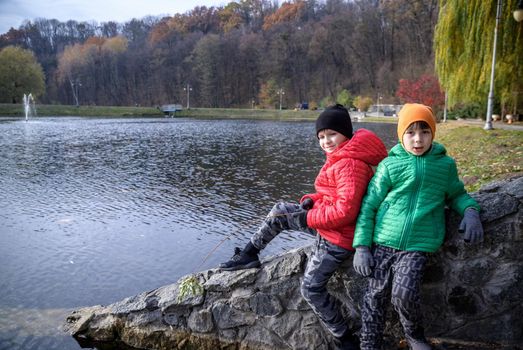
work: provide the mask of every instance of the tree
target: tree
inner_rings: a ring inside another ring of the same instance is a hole
[[[223,60],[225,57],[222,52],[221,40],[219,36],[215,34],[209,34],[202,38],[196,45],[192,53],[192,61],[194,65],[194,69],[197,74],[199,86],[200,101],[204,107],[209,107],[214,108],[219,107],[219,97],[223,95],[224,81],[220,77],[220,67],[224,66]]]
[[[23,100],[23,95],[30,93],[35,97],[40,96],[45,93],[45,80],[42,68],[31,51],[23,49],[19,47],[12,46],[8,46],[0,51],[0,102],[7,103],[18,103]]]
[[[349,91],[345,89],[344,89],[337,95],[336,100],[336,102],[343,105],[348,108],[350,108],[353,102],[353,99]]]
[[[38,100],[47,102],[70,103],[80,96],[82,104],[130,104],[155,105],[186,99],[183,89],[188,83],[192,86],[191,101],[196,106],[236,107],[249,106],[261,95],[261,83],[273,81],[277,89],[283,88],[287,103],[316,101],[318,105],[332,105],[343,88],[355,95],[394,95],[400,78],[413,80],[424,73],[433,73],[432,34],[436,20],[438,0],[288,0],[279,2],[271,0],[238,0],[219,7],[198,6],[186,13],[163,17],[150,16],[120,24],[113,22],[101,23],[38,19],[26,22],[19,28],[0,36],[0,48],[12,45],[31,50],[44,70],[47,92]]]
[[[431,107],[436,111],[442,108],[444,104],[444,94],[441,90],[439,83],[436,77],[429,75],[423,75],[416,80],[412,81],[405,79],[400,79],[398,89],[395,95],[404,103],[421,103]]]
[[[261,86],[258,98],[260,105],[265,108],[275,108],[278,100],[278,96],[277,92],[278,90],[278,86],[276,82],[272,79],[261,84]]]
[[[435,47],[435,65],[438,78],[447,94],[449,105],[479,103],[485,107],[489,90],[497,0],[471,0],[467,1],[451,0],[440,0],[439,18],[435,31],[434,43]],[[498,29],[498,41],[495,74],[495,99],[502,104],[512,104],[516,92],[523,90],[523,26],[514,21],[511,13],[516,7],[517,0],[506,0],[503,5],[502,20]]]
[[[239,28],[242,23],[243,25],[243,19],[241,15],[241,9],[240,4],[232,2],[222,9],[218,10],[218,16],[220,20],[220,25],[221,29],[225,32],[229,32],[231,30],[235,28]]]
[[[367,111],[370,106],[371,106],[373,102],[372,98],[368,97],[361,96],[357,96],[354,100],[353,103],[356,108],[358,108],[359,111],[363,112]]]
[[[280,23],[287,22],[298,21],[303,15],[305,11],[306,2],[301,0],[297,0],[293,3],[284,2],[282,5],[277,11],[270,15],[266,17],[263,26],[263,30],[268,30],[275,25]]]

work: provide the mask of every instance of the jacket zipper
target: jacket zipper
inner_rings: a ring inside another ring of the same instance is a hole
[[[410,197],[407,216],[402,230],[401,235],[399,246],[399,250],[405,250],[406,248],[407,239],[411,230],[412,222],[414,214],[415,205],[419,196],[421,179],[423,164],[422,158],[416,155],[415,160],[415,170],[414,174],[415,178],[414,192]]]

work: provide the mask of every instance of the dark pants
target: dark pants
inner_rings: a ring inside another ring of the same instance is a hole
[[[322,323],[333,336],[340,337],[346,331],[348,327],[340,308],[339,301],[329,293],[326,287],[330,278],[342,263],[352,256],[353,252],[331,243],[320,237],[314,229],[302,226],[297,218],[291,215],[302,209],[297,204],[287,203],[278,203],[273,208],[259,229],[251,239],[252,244],[258,249],[262,249],[283,230],[298,230],[317,236],[317,241],[311,257],[307,264],[301,288],[302,295],[320,319]]]
[[[376,267],[370,277],[362,308],[362,325],[360,341],[361,350],[370,350],[381,349],[386,308],[389,298],[400,319],[407,340],[425,340],[420,303],[420,290],[424,267],[427,260],[426,253],[415,251],[402,251],[382,246],[374,246],[373,251],[373,256]]]

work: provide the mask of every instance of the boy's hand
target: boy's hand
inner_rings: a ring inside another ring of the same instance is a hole
[[[299,225],[299,226],[304,228],[307,227],[307,210],[299,210],[291,214],[295,221],[296,219]]]
[[[307,197],[300,203],[300,207],[305,210],[309,210],[312,209],[313,205],[313,200],[311,198]]]
[[[467,208],[464,213],[464,215],[459,227],[458,231],[461,233],[465,233],[464,238],[465,242],[478,243],[483,241],[483,228],[480,219],[478,211],[472,208]]]
[[[369,276],[372,272],[372,268],[374,265],[374,261],[371,253],[369,247],[365,246],[356,246],[356,252],[353,261],[353,266],[357,273],[363,276]]]

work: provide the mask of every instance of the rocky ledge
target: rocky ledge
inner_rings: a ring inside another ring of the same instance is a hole
[[[181,279],[176,283],[134,296],[110,305],[87,307],[71,312],[66,321],[64,328],[82,344],[104,344],[97,347],[127,346],[143,349],[330,349],[331,339],[300,294],[300,283],[311,246],[296,249],[282,255],[264,260],[261,268],[232,272],[223,272],[216,269],[207,270]],[[485,241],[479,245],[470,245],[463,242],[462,235],[457,232],[459,217],[450,212],[447,221],[448,239],[442,249],[432,256],[426,271],[423,289],[423,298],[426,332],[436,349],[520,349],[523,342],[523,267],[521,259],[523,230],[523,174],[509,179],[489,184],[473,194],[482,207],[481,216],[485,231]],[[337,272],[329,283],[329,288],[342,302],[344,311],[356,330],[359,326],[359,307],[366,280],[356,275],[349,263]],[[389,350],[402,346],[401,329],[394,312],[389,311],[386,335]]]

